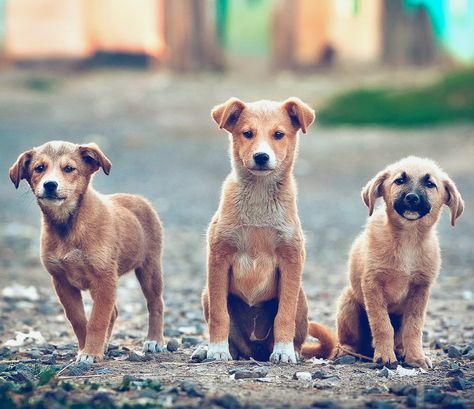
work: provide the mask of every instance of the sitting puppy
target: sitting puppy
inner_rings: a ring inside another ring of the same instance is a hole
[[[207,283],[202,299],[205,317],[209,327],[210,342],[207,353],[208,359],[227,360],[252,357],[259,360],[270,360],[274,362],[295,362],[308,332],[307,301],[302,286],[302,274],[305,255],[304,240],[296,205],[296,188],[293,173],[294,160],[296,156],[299,129],[305,134],[315,117],[313,110],[299,99],[291,98],[283,102],[260,101],[248,103],[232,98],[212,110],[212,117],[219,127],[230,132],[232,171],[224,182],[219,209],[212,220],[208,232],[208,268]],[[336,344],[332,332],[312,322],[310,334],[320,339],[321,345],[308,345],[304,355],[321,356],[330,353]]]
[[[439,271],[441,261],[439,244],[435,228],[440,217],[443,203],[450,208],[452,226],[463,211],[463,201],[453,181],[431,160],[414,157],[408,157],[388,167],[376,175],[362,190],[362,199],[369,209],[369,219],[365,230],[356,240],[351,251],[349,265],[350,283],[340,299],[337,316],[337,331],[342,353],[351,351],[373,356],[373,360],[387,364],[397,362],[396,354],[404,358],[405,362],[413,366],[430,367],[431,363],[424,353],[422,346],[422,332],[430,289]],[[377,197],[382,197],[386,205],[373,212]]]
[[[122,194],[102,195],[96,192],[90,184],[93,175],[100,167],[108,176],[112,164],[95,144],[78,145],[66,142],[54,141],[22,153],[10,170],[10,178],[17,189],[22,179],[26,179],[35,195],[42,213],[41,258],[45,267],[51,275],[56,292],[77,337],[79,345],[78,361],[92,362],[101,360],[117,317],[116,296],[118,277],[134,269],[147,301],[149,316],[149,333],[143,347],[143,351],[160,352],[163,344],[163,282],[161,262],[162,244],[162,227],[159,219],[149,202],[138,196]],[[80,290],[90,290],[93,306],[89,322],[86,317]]]

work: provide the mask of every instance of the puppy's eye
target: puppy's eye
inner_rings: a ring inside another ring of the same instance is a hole
[[[395,179],[394,183],[397,185],[402,185],[406,183],[406,179],[405,177],[402,177]]]
[[[71,166],[67,165],[64,169],[65,174],[66,173],[70,173],[74,171],[76,169]]]
[[[274,134],[274,138],[278,140],[279,140],[283,138],[285,134],[284,133],[280,131],[276,131]]]
[[[39,165],[35,167],[34,170],[37,173],[42,173],[44,171],[45,167],[44,165]]]
[[[253,136],[253,132],[249,130],[243,132],[243,136],[248,139],[251,139]]]
[[[435,188],[436,186],[433,182],[429,181],[426,181],[425,185],[426,187],[432,189],[430,188]]]

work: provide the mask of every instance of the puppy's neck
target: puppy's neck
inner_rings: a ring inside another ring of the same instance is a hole
[[[237,184],[233,199],[240,218],[240,223],[251,226],[262,227],[274,227],[282,224],[286,224],[287,212],[291,209],[296,206],[295,194],[289,193],[294,191],[294,180],[291,173],[285,173],[284,175],[272,174],[262,176],[258,176],[248,172],[238,172],[234,170],[233,177]]]
[[[96,194],[94,190],[90,187],[82,194],[79,195],[76,201],[72,204],[66,203],[56,207],[40,205],[43,215],[43,220],[45,228],[50,232],[55,234],[62,238],[66,237],[74,230],[78,220],[84,208],[93,198]]]
[[[401,220],[399,216],[393,213],[389,213],[386,209],[386,227],[389,231],[392,237],[397,241],[414,244],[419,243],[430,237],[435,230],[436,223],[433,225],[427,225],[423,219],[417,220],[415,221]]]

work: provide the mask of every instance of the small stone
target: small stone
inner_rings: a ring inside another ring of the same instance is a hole
[[[312,376],[310,372],[296,372],[293,377],[293,379],[299,380],[302,381],[306,381],[308,382],[313,380]]]
[[[400,383],[396,383],[392,385],[391,384],[389,391],[394,394],[398,396],[403,396],[404,394],[403,392],[407,385],[405,384]]]
[[[466,404],[465,403],[462,399],[457,396],[446,394],[446,395],[442,401],[442,406],[440,406],[444,409],[462,409],[467,408]]]
[[[173,338],[169,340],[167,344],[167,350],[171,352],[173,352],[177,351],[179,347],[179,341]]]
[[[213,403],[217,404],[216,405],[226,409],[240,409],[242,406],[238,400],[232,395],[228,394],[226,394],[219,397],[213,399]]]
[[[111,409],[115,407],[115,404],[113,400],[108,393],[104,392],[100,392],[96,394],[89,400],[89,404],[93,407],[99,407],[103,409]]]
[[[80,362],[73,365],[69,368],[68,369],[68,375],[71,376],[81,376],[83,375],[91,369],[92,364],[87,362]]]
[[[187,336],[183,337],[181,342],[183,347],[186,348],[192,347],[198,345],[201,341],[199,338],[190,336]]]
[[[263,378],[267,375],[268,371],[264,369],[250,370],[242,369],[238,369],[234,371],[232,371],[235,379],[250,379]]]
[[[196,349],[191,356],[192,363],[193,362],[203,362],[207,357],[207,351],[206,347],[202,346]]]
[[[314,401],[311,405],[312,407],[319,408],[327,408],[334,409],[340,406],[334,401],[329,399],[324,399],[322,400]]]
[[[453,369],[447,372],[447,376],[450,377],[459,377],[463,378],[464,376],[464,372],[459,368],[457,369]]]
[[[377,409],[393,409],[394,407],[394,405],[390,402],[379,400],[375,400],[367,402],[366,401],[366,406],[370,408]]]
[[[415,408],[418,406],[417,397],[416,395],[408,395],[407,399],[406,400],[406,405],[407,407],[411,407]]]
[[[473,345],[472,343],[468,345],[463,349],[462,354],[464,355],[468,354],[471,350],[474,350],[474,343]]]
[[[462,355],[462,350],[457,346],[453,345],[449,345],[448,348],[448,357],[451,358],[460,358]]]
[[[145,362],[150,361],[153,359],[151,355],[152,354],[139,354],[135,352],[131,351],[133,352],[130,352],[128,357],[127,360],[133,362]]]
[[[185,392],[186,393],[188,397],[204,397],[205,395],[201,390],[199,386],[192,382],[188,380],[186,380],[182,382],[180,386],[181,390]]]
[[[32,349],[28,354],[28,356],[32,359],[38,359],[42,357],[42,352],[36,349]]]
[[[435,339],[431,341],[429,345],[430,349],[444,349],[444,345],[440,340],[436,339]]]
[[[440,388],[433,388],[431,389],[425,390],[424,395],[424,402],[429,403],[436,404],[440,403],[443,399],[445,395],[441,392]]]
[[[108,351],[108,356],[112,358],[116,358],[121,356],[125,353],[124,352],[117,349],[113,349]]]
[[[383,367],[378,373],[378,376],[388,378],[390,373],[389,369],[387,367]]]
[[[312,376],[312,379],[325,379],[331,376],[332,375],[328,375],[324,370],[319,370],[315,372],[314,372]]]
[[[47,355],[43,355],[41,359],[41,363],[47,365],[55,365],[56,363],[56,354],[45,354]]]
[[[340,357],[339,357],[334,360],[334,364],[347,364],[345,365],[353,364],[356,362],[356,358],[354,356],[350,355],[344,355]]]
[[[467,386],[465,379],[461,377],[457,376],[449,382],[449,383],[451,387],[457,390],[465,390]]]
[[[361,365],[359,366],[369,369],[382,369],[383,367],[383,365],[379,363],[369,362],[364,362],[359,364]]]

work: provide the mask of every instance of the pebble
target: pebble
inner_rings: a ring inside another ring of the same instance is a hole
[[[374,401],[369,401],[365,403],[367,407],[375,409],[392,409],[395,407],[393,403],[385,401],[379,400],[372,400]]]
[[[464,378],[459,376],[457,376],[449,382],[449,385],[453,388],[457,390],[465,390],[467,386],[466,382]]]
[[[388,378],[390,373],[389,369],[387,367],[383,367],[378,373],[378,376]]]
[[[466,404],[465,403],[462,399],[457,396],[446,394],[446,395],[442,402],[442,406],[440,406],[444,409],[462,409],[467,408]]]
[[[33,359],[38,359],[42,357],[42,352],[37,349],[32,349],[28,354],[29,357]]]
[[[151,355],[152,354],[144,354],[142,355],[132,351],[132,352],[129,353],[127,360],[133,362],[143,362],[150,361],[153,359]]]
[[[431,389],[425,390],[424,395],[424,399],[423,397],[424,402],[428,403],[437,404],[441,402],[445,396],[445,395],[441,390],[441,389],[436,387]]]
[[[297,372],[293,375],[293,379],[299,380],[302,381],[312,381],[312,376],[310,372]]]
[[[55,365],[56,363],[56,354],[46,354],[41,357],[41,363],[47,365]]]
[[[266,369],[260,368],[259,369],[253,370],[242,369],[230,370],[229,373],[234,376],[235,379],[251,379],[262,378],[266,377],[266,376],[268,372]]]
[[[335,401],[328,399],[324,399],[322,400],[314,401],[311,405],[312,407],[321,408],[326,408],[335,409],[339,407],[339,406]]]
[[[453,345],[449,345],[448,348],[448,357],[451,358],[458,358],[462,357],[462,349],[457,346]]]
[[[328,373],[323,370],[319,370],[315,372],[314,372],[312,376],[313,379],[325,379],[332,376],[333,375],[328,375]]]
[[[238,400],[234,396],[229,394],[226,394],[219,397],[213,399],[213,403],[218,406],[227,409],[240,409],[242,406]]]
[[[356,358],[354,356],[350,355],[344,355],[340,357],[339,357],[334,360],[334,364],[344,364],[348,365],[349,364],[353,364],[356,362]]]
[[[75,364],[68,368],[68,375],[71,376],[81,376],[85,374],[92,367],[91,363],[84,362],[80,362]]]
[[[383,367],[383,365],[379,363],[369,362],[364,362],[359,364],[361,365],[359,366],[369,369],[382,369]]]
[[[172,339],[169,340],[167,344],[167,350],[171,352],[173,352],[177,351],[179,347],[179,343],[177,339],[172,338]]]
[[[109,394],[105,392],[98,392],[100,393],[96,393],[89,401],[89,403],[92,407],[109,408],[114,408],[115,404],[113,400]]]
[[[185,392],[186,393],[188,397],[204,397],[205,395],[201,390],[199,386],[191,381],[187,380],[186,380],[182,382],[180,386],[181,390]]]
[[[459,368],[455,369],[453,369],[447,372],[447,376],[450,377],[464,377],[464,372]]]
[[[181,342],[183,347],[186,348],[192,347],[198,345],[201,341],[199,338],[190,336],[187,336],[183,337]]]
[[[191,356],[191,360],[194,362],[203,362],[207,357],[207,349],[203,347],[199,347],[199,348],[195,350]]]
[[[394,394],[398,396],[403,396],[416,395],[417,391],[416,387],[413,385],[400,383],[396,383],[391,385],[389,391]]]

